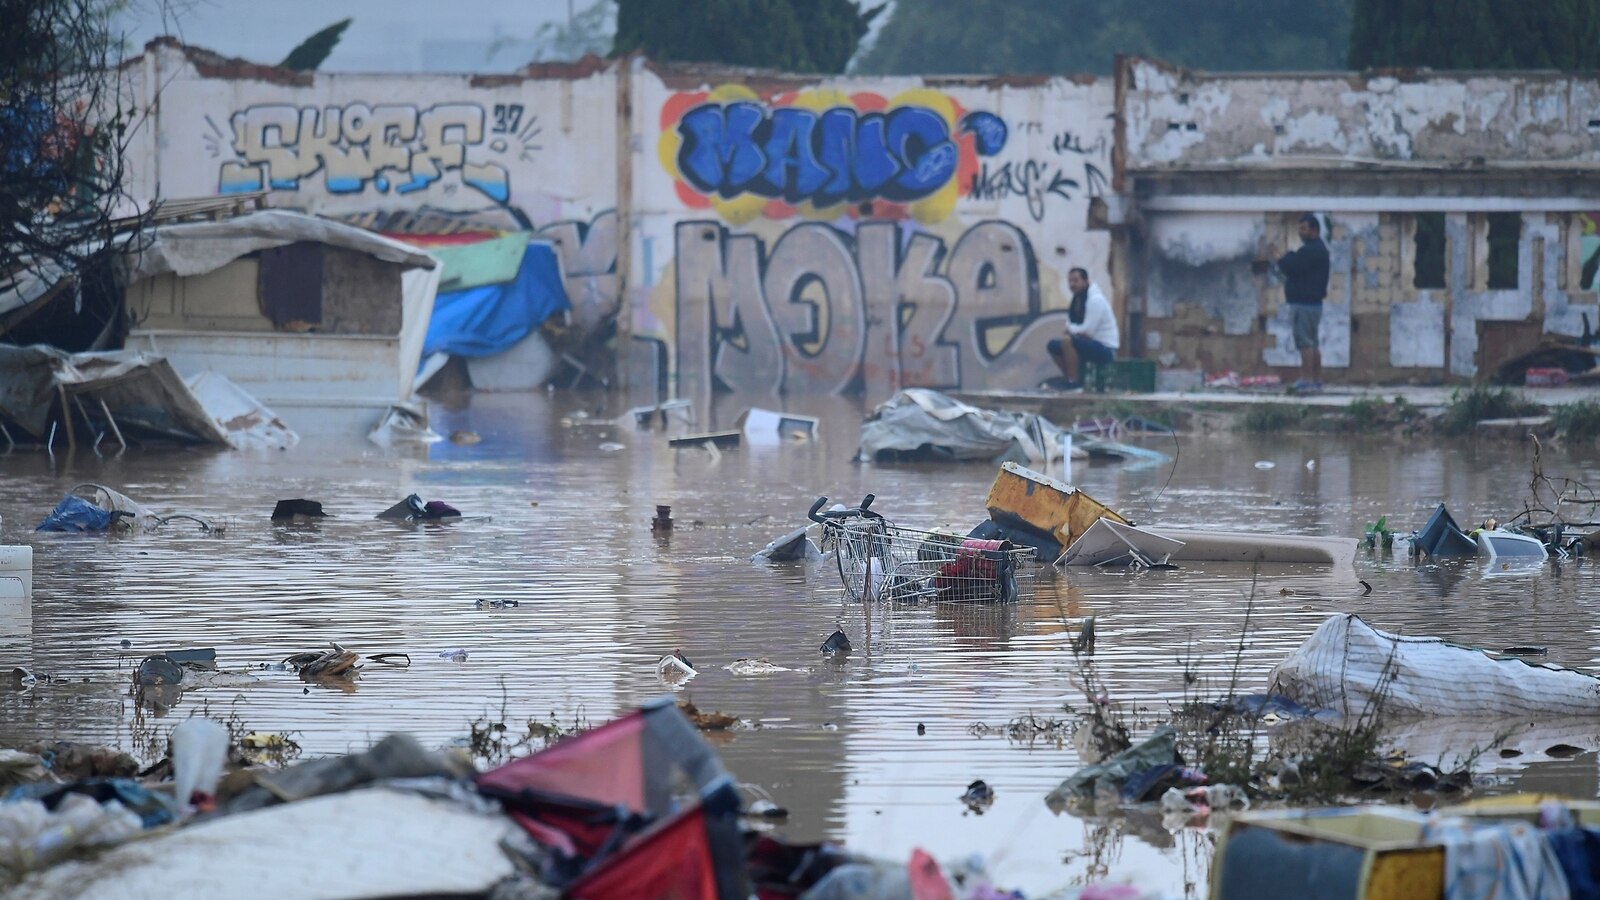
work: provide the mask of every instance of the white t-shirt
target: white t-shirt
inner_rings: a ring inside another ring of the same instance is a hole
[[[1095,283],[1091,283],[1087,290],[1084,318],[1082,325],[1073,324],[1069,319],[1065,329],[1069,334],[1086,336],[1115,350],[1120,348],[1120,332],[1115,315],[1108,300]]]

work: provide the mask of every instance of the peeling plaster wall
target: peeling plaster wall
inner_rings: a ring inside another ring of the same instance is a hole
[[[1259,216],[1212,214],[1171,214],[1149,219],[1151,259],[1147,268],[1146,316],[1151,320],[1172,319],[1181,304],[1194,304],[1210,318],[1220,321],[1224,335],[1248,335],[1258,314],[1260,289],[1248,266],[1265,236],[1264,226]],[[1159,326],[1154,321],[1146,326],[1146,334],[1160,336]]]
[[[1201,166],[1258,167],[1307,157],[1427,162],[1600,162],[1600,79],[1546,74],[1454,74],[1419,72],[1403,78],[1346,73],[1302,75],[1215,75],[1184,71],[1146,60],[1128,62],[1124,115],[1127,123],[1126,164],[1130,170],[1178,169]]]

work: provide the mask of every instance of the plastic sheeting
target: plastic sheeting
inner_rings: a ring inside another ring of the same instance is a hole
[[[433,270],[438,265],[432,257],[410,245],[346,224],[298,212],[277,209],[259,211],[222,220],[164,225],[150,230],[138,253],[125,256],[122,262],[124,285],[165,273],[186,277],[210,273],[249,253],[300,242],[315,242],[359,252],[385,261],[409,267]]]
[[[268,809],[217,818],[120,846],[89,862],[64,863],[26,880],[6,896],[16,898],[115,898],[163,900],[180,897],[330,898],[483,895],[497,882],[514,874],[512,862],[499,846],[516,828],[506,816],[484,814],[456,803],[391,789],[375,788],[315,798]]]
[[[1373,708],[1381,694],[1385,715],[1411,716],[1536,715],[1600,716],[1600,678],[1554,665],[1535,665],[1516,658],[1495,658],[1484,650],[1460,646],[1436,637],[1407,637],[1379,631],[1351,613],[1332,616],[1271,672],[1269,693],[1280,694],[1313,709],[1328,709],[1348,717]]]
[[[519,342],[551,316],[570,308],[553,247],[546,242],[534,241],[529,243],[515,279],[506,283],[438,294],[434,302],[432,316],[422,350],[423,357],[438,352],[467,357],[483,357],[500,353]]]
[[[226,434],[229,444],[236,449],[250,446],[283,450],[297,445],[300,437],[274,412],[219,372],[207,370],[189,378],[186,384],[214,423]]]
[[[423,348],[431,326],[437,291],[441,273],[439,269],[413,269],[405,270],[401,275],[402,326],[400,331],[398,401],[409,401],[419,384],[417,378],[423,357]]]
[[[871,418],[863,423],[857,459],[874,462],[882,454],[930,452],[936,456],[954,460],[1019,461],[1034,463],[1061,458],[1062,437],[1067,433],[1040,415],[984,409],[965,404],[937,391],[917,388],[899,391],[875,410]]]
[[[1081,768],[1047,795],[1046,802],[1052,809],[1064,806],[1075,800],[1093,798],[1102,784],[1119,791],[1125,781],[1137,774],[1159,766],[1180,764],[1176,743],[1176,731],[1168,724],[1157,728],[1147,740],[1103,762]]]
[[[44,868],[81,848],[117,844],[143,831],[140,819],[114,800],[103,805],[86,796],[73,794],[62,798],[52,811],[42,801],[31,799],[14,801],[0,805],[0,876],[18,877],[34,870]]]
[[[41,532],[100,532],[115,529],[121,531],[141,531],[157,525],[158,517],[146,507],[126,495],[100,484],[84,483],[74,487],[35,530]]]

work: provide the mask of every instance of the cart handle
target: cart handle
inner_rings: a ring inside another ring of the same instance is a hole
[[[875,494],[868,493],[863,499],[859,506],[849,509],[819,512],[826,503],[828,498],[824,496],[818,498],[808,512],[808,518],[817,523],[827,524],[831,520],[850,518],[883,518],[880,514],[870,511],[869,507],[875,499]]]

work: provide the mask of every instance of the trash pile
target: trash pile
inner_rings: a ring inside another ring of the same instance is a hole
[[[232,735],[220,722],[194,717],[173,728],[168,758],[141,772],[131,757],[72,746],[0,751],[0,777],[9,788],[0,802],[0,883],[10,898],[225,896],[436,896],[633,898],[862,897],[1021,898],[1000,888],[973,862],[947,868],[919,849],[905,864],[864,858],[833,844],[787,844],[754,825],[783,812],[768,801],[750,802],[694,728],[670,701],[662,700],[487,771],[478,771],[463,750],[430,751],[406,734],[390,735],[363,752],[276,767],[259,763],[263,737]]]
[[[1213,810],[1226,811],[1247,809],[1251,803],[1244,789],[1232,784],[1212,784],[1205,772],[1187,765],[1178,750],[1178,732],[1170,725],[1161,726],[1146,740],[1099,762],[1081,768],[1046,796],[1046,804],[1056,813],[1068,808],[1091,811],[1158,803],[1170,831],[1188,826],[1204,828]]]
[[[91,533],[133,533],[153,530],[175,521],[185,521],[196,525],[204,532],[216,532],[222,530],[221,524],[208,518],[189,513],[179,513],[160,517],[143,504],[105,485],[85,483],[74,486],[36,528],[37,532]]]
[[[1539,795],[1518,795],[1468,802],[1430,815],[1381,807],[1247,813],[1229,821],[1211,869],[1210,897],[1214,900],[1244,900],[1267,896],[1411,897],[1582,898],[1600,898],[1600,807],[1592,801],[1567,801]]]
[[[85,483],[74,486],[36,528],[35,532],[128,534],[152,531],[174,522],[187,522],[208,533],[222,533],[226,524],[211,517],[185,512],[158,515],[147,506],[112,488],[99,484]],[[412,524],[458,521],[464,518],[458,509],[441,500],[423,501],[419,495],[412,494],[375,515],[377,519]],[[297,498],[277,501],[269,519],[276,525],[311,524],[330,517],[319,501]],[[478,522],[488,517],[473,517]]]
[[[1539,564],[1552,557],[1559,559],[1583,556],[1593,548],[1588,533],[1573,533],[1572,526],[1558,521],[1541,527],[1527,522],[1517,525],[1503,525],[1491,517],[1469,532],[1459,526],[1444,504],[1440,503],[1421,530],[1411,533],[1407,539],[1412,557],[1431,560],[1453,557],[1484,557],[1492,566],[1496,561]],[[1385,523],[1380,523],[1374,528],[1368,528],[1368,547],[1374,546],[1376,538],[1384,537],[1387,544]]]
[[[185,381],[164,356],[131,349],[72,353],[39,344],[30,347],[0,346],[0,377],[9,388],[0,394],[0,434],[11,447],[17,442],[5,424],[9,422],[53,452],[58,441],[74,451],[80,439],[97,452],[102,443],[115,442],[120,450],[142,438],[190,444],[212,444],[231,448],[264,447],[283,450],[296,445],[300,438],[271,410],[218,372],[201,372]]]
[[[1049,472],[1053,462],[1068,459],[1162,463],[1169,458],[1162,452],[1114,440],[1124,430],[1120,423],[1090,419],[1065,430],[1038,414],[985,409],[966,404],[932,389],[917,388],[901,390],[876,408],[863,424],[856,459],[861,462],[986,461],[998,464],[1008,462],[1040,466]],[[1138,420],[1130,424],[1153,433],[1172,434],[1166,427]]]
[[[1175,528],[1161,525],[1140,527],[1075,486],[1013,462],[1002,463],[984,504],[987,517],[965,531],[941,528],[915,529],[896,524],[871,507],[873,494],[851,509],[838,504],[825,511],[826,497],[817,499],[807,516],[822,529],[815,543],[803,527],[776,538],[751,559],[755,562],[790,562],[832,557],[848,599],[1013,601],[1030,594],[1041,563],[1054,562],[1057,566],[1175,568],[1179,562],[1308,563],[1347,568],[1353,566],[1358,542],[1342,538]]]

